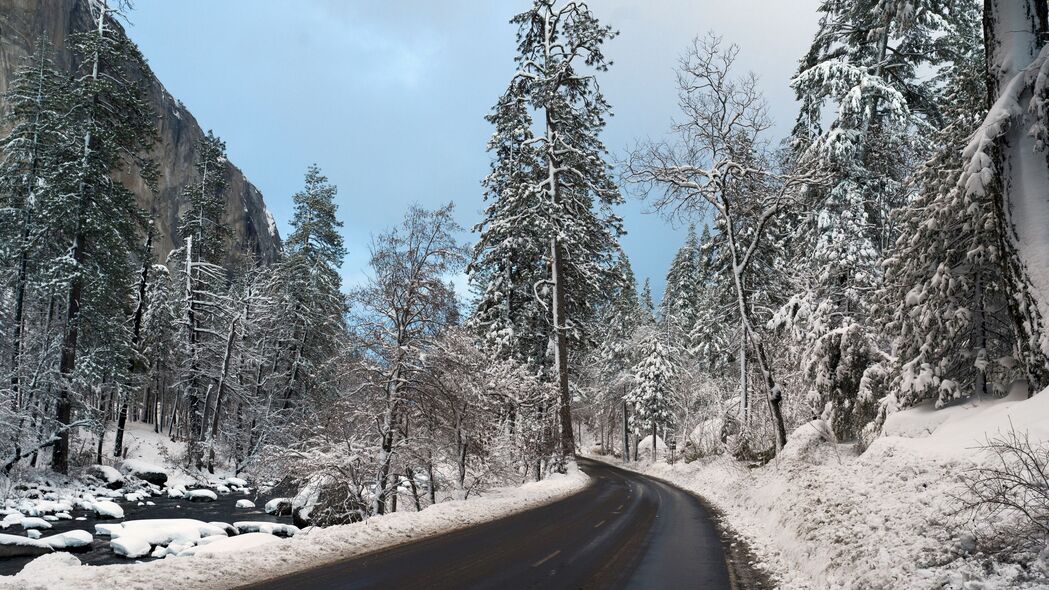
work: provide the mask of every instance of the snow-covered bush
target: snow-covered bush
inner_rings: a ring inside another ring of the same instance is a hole
[[[854,323],[831,331],[816,340],[803,356],[804,375],[810,384],[807,399],[815,415],[828,422],[835,436],[840,440],[853,440],[860,434],[864,426],[876,416],[877,409],[875,396],[880,395],[871,388],[884,356],[872,341],[864,327]]]
[[[962,476],[966,491],[959,499],[958,511],[976,525],[984,543],[995,549],[1019,550],[1043,547],[1049,539],[1049,446],[1044,442],[1032,441],[1027,431],[1010,430],[988,439],[981,449],[990,456],[991,461],[972,468]]]

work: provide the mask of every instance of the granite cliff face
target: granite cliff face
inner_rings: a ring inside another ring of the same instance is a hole
[[[156,193],[150,193],[138,178],[123,178],[123,182],[137,192],[143,210],[154,211],[154,220],[160,233],[155,251],[162,262],[174,246],[179,211],[188,205],[180,195],[182,187],[199,178],[194,168],[197,142],[205,135],[195,119],[165,88],[148,67],[139,74],[158,119],[158,139],[153,156],[161,174]],[[39,44],[41,36],[53,47],[55,61],[62,67],[70,68],[75,64],[66,42],[70,34],[91,28],[89,0],[0,0],[0,92],[6,92],[12,76]],[[233,229],[237,246],[241,251],[254,254],[262,262],[272,262],[280,253],[280,238],[259,191],[246,179],[241,171],[231,164],[228,168],[226,219]]]

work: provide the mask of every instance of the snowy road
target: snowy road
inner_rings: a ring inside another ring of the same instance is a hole
[[[491,588],[496,589],[539,588],[546,590],[565,588],[696,588],[714,590],[733,588],[721,540],[706,508],[693,496],[667,484],[605,464],[581,459],[579,466],[593,478],[593,484],[566,499],[496,521],[301,572],[250,587],[257,590],[399,588]]]

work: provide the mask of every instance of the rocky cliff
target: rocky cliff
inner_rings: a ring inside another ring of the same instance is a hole
[[[160,260],[164,260],[174,245],[178,215],[187,202],[180,196],[182,187],[198,178],[194,166],[197,142],[204,134],[194,117],[174,98],[170,95],[150,69],[139,73],[158,119],[158,141],[153,155],[161,174],[156,193],[150,193],[138,178],[123,179],[139,196],[141,206],[147,211],[154,211],[154,219],[160,233],[157,250]],[[6,92],[12,76],[39,44],[42,35],[55,51],[55,60],[61,67],[70,68],[75,64],[66,42],[70,34],[91,28],[90,0],[0,0],[0,92]],[[226,220],[234,230],[238,249],[253,253],[262,261],[271,262],[279,255],[280,240],[276,227],[266,208],[262,195],[234,165],[228,167]]]

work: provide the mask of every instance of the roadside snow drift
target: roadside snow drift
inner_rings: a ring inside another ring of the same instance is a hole
[[[966,590],[1049,589],[1049,547],[1027,572],[1020,565],[1003,563],[977,552],[971,535],[947,532],[954,509],[954,497],[964,491],[959,475],[977,463],[989,460],[977,446],[1012,427],[1029,433],[1032,441],[1049,441],[1049,390],[1028,399],[1008,399],[969,404],[938,410],[922,407],[893,414],[885,425],[885,435],[875,440],[867,451],[858,457],[853,446],[832,444],[827,426],[816,421],[799,427],[777,459],[762,468],[753,469],[722,455],[689,463],[629,463],[624,466],[661,478],[702,495],[725,513],[729,524],[749,542],[784,588],[908,590],[949,589]]]

